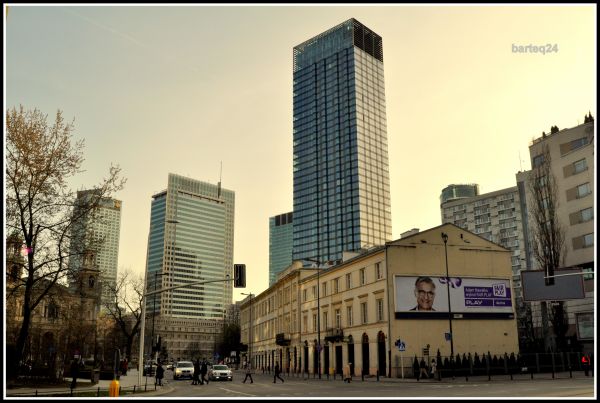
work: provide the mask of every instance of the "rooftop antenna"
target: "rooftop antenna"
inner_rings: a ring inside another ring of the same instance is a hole
[[[220,163],[220,173],[218,185],[218,198],[220,198],[221,194],[221,186],[222,168],[222,160]]]
[[[522,160],[520,155],[520,151],[519,150],[519,155],[520,169],[521,173],[523,171],[522,164]]]

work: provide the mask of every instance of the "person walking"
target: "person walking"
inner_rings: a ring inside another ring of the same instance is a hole
[[[164,378],[164,368],[163,368],[161,363],[159,362],[157,367],[156,370],[156,380],[155,384],[159,386],[163,386],[162,381],[163,376]]]
[[[435,359],[432,359],[431,366],[431,378],[435,379],[436,373],[437,364]]]
[[[413,363],[413,373],[415,378],[419,381],[420,377],[419,363],[416,356],[415,357]]]
[[[70,369],[72,378],[71,389],[75,388],[77,383],[77,379],[79,375],[79,364],[77,360],[73,360]]]
[[[253,383],[252,372],[251,364],[252,363],[248,362],[246,368],[246,372],[245,377],[243,383],[246,383],[247,378],[249,377],[251,382],[252,383]]]
[[[343,368],[343,374],[344,382],[346,382],[350,383],[352,378],[351,377],[351,363],[347,363]]]
[[[194,359],[193,367],[194,365],[194,371],[192,381],[192,385],[196,385],[199,384],[200,370],[200,361],[198,357],[195,361]]]
[[[585,352],[581,359],[582,365],[584,370],[585,376],[589,376],[590,362],[591,361],[589,355],[588,356]]]
[[[273,383],[276,383],[276,379],[279,378],[282,382],[283,384],[284,380],[280,375],[281,371],[281,370],[278,362],[276,362],[274,369],[274,379]]]
[[[420,369],[420,377],[422,374],[425,378],[429,378],[429,376],[427,370],[427,365],[424,359],[422,358],[419,365]]]
[[[204,359],[201,365],[200,371],[201,377],[201,384],[204,384],[205,381],[207,385],[209,382],[209,381],[206,377],[208,369],[207,367],[207,363],[206,359]]]

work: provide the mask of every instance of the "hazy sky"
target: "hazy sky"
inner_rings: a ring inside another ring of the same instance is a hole
[[[563,128],[577,126],[590,110],[596,119],[596,5],[562,6],[430,6],[362,5],[308,6],[300,5],[208,6],[11,6],[5,28],[5,109],[20,105],[42,110],[51,120],[59,108],[67,120],[75,119],[75,138],[85,138],[85,172],[73,179],[74,188],[89,187],[106,177],[110,163],[119,164],[128,180],[125,189],[115,196],[123,201],[118,267],[144,272],[152,195],[166,188],[169,172],[217,184],[222,161],[222,187],[236,191],[234,261],[248,267],[247,289],[234,289],[234,300],[241,299],[240,291],[259,293],[268,287],[268,217],[293,210],[292,140],[292,47],[352,17],[383,37],[383,46],[390,172],[393,238],[414,227],[424,230],[441,224],[439,197],[442,189],[452,183],[479,183],[481,194],[515,186],[515,172],[530,168],[528,144],[553,125]],[[512,51],[528,45],[538,45],[553,52],[539,53]]]

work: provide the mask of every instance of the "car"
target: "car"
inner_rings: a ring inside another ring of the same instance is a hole
[[[174,369],[173,378],[176,380],[185,377],[193,378],[194,372],[194,367],[193,362],[189,361],[178,361],[174,366],[173,371]]]
[[[157,365],[157,363],[153,361],[149,361],[144,364],[143,372],[143,376],[154,376]]]
[[[227,365],[217,364],[218,365],[213,365],[210,369],[208,373],[209,380],[225,380],[232,381],[232,371]]]
[[[174,364],[172,363],[168,363],[167,365],[166,363],[165,369],[168,370],[173,370],[174,368]]]

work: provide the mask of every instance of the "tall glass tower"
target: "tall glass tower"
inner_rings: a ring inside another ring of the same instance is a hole
[[[269,286],[273,285],[276,281],[277,275],[292,264],[293,232],[293,212],[289,212],[269,218]]]
[[[235,193],[216,185],[169,173],[167,189],[152,196],[150,231],[148,243],[147,270],[146,274],[148,291],[163,288],[199,281],[224,279],[226,275],[233,276],[233,233]],[[156,313],[172,317],[203,319],[223,319],[224,309],[232,302],[232,282],[216,282],[206,284],[179,288],[156,295],[156,302],[153,297],[147,299],[146,306],[148,312],[152,312],[156,303]]]
[[[366,247],[383,244],[391,238],[391,216],[383,64],[382,38],[355,19],[350,19],[295,47],[293,54],[293,107],[294,154],[293,160],[294,194],[293,259],[313,258],[322,262],[341,259],[343,251],[354,251]]]

